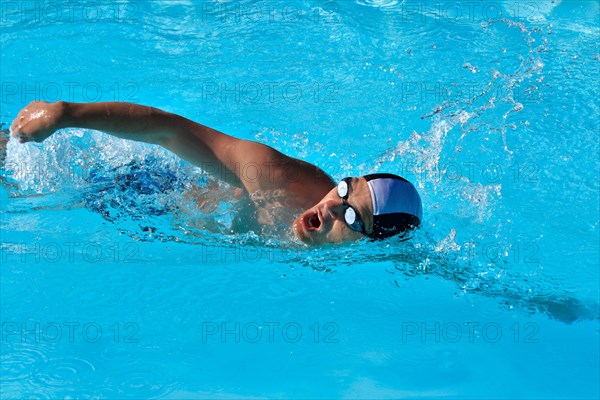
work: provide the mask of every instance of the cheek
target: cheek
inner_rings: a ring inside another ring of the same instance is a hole
[[[332,226],[331,230],[329,231],[328,238],[332,243],[338,243],[342,242],[355,241],[361,238],[362,235],[354,231],[347,226],[346,223],[338,220],[336,220]]]
[[[343,241],[344,239],[344,228],[340,220],[335,220],[328,231],[326,235],[327,241],[333,243],[338,243]]]

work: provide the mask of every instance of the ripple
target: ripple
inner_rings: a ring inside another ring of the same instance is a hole
[[[21,348],[11,349],[12,345],[8,344],[8,349],[3,349],[2,354],[0,357],[0,369],[3,383],[13,381],[21,381],[30,377],[37,366],[46,362],[47,362],[47,357],[44,352],[37,348]]]
[[[65,387],[69,387],[75,384],[88,381],[96,371],[94,365],[87,360],[74,357],[72,358],[56,358],[48,360],[37,367],[32,375],[30,382],[37,387],[53,387],[58,388]]]
[[[165,364],[157,363],[140,362],[133,364],[126,364],[116,365],[110,369],[110,375],[104,380],[103,385],[106,389],[102,392],[103,397],[114,398],[125,395],[132,398],[162,398],[166,397],[176,389],[176,384],[168,372],[172,367]]]
[[[28,391],[24,392],[18,394],[19,398],[31,400],[40,400],[51,399],[55,398],[52,393],[48,393],[33,391]],[[6,398],[10,398],[12,397],[8,394]]]

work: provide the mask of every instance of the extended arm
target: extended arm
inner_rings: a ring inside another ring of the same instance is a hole
[[[265,145],[235,138],[180,116],[154,108],[130,103],[115,102],[93,103],[71,103],[63,102],[49,103],[37,101],[31,103],[20,111],[11,126],[12,135],[19,138],[21,142],[34,141],[41,142],[59,129],[71,127],[85,128],[103,131],[120,138],[161,145],[186,160],[214,174],[219,178],[239,187],[245,187],[250,193],[272,182],[260,181],[243,175],[245,163],[256,163],[260,165],[266,163],[281,163],[290,158]]]

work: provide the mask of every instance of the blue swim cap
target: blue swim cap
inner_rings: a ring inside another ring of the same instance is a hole
[[[372,174],[364,176],[368,184],[371,194],[373,206],[373,232],[367,236],[376,239],[384,239],[404,232],[419,226],[422,219],[422,205],[420,197],[415,187],[405,179],[399,176],[392,174]]]

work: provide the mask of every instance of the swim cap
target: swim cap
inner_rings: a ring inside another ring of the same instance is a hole
[[[373,232],[367,236],[376,239],[384,239],[406,231],[420,225],[422,218],[422,205],[420,197],[414,186],[404,178],[393,174],[373,174],[364,176],[368,184],[371,194],[373,206]]]

